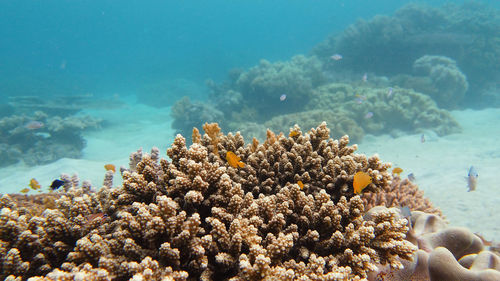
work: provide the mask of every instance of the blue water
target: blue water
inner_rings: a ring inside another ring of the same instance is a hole
[[[312,46],[323,40],[327,35],[341,31],[358,18],[369,18],[376,14],[389,14],[401,6],[403,1],[298,1],[294,0],[262,1],[168,1],[105,1],[0,1],[0,93],[2,98],[13,95],[50,94],[79,94],[90,92],[101,94],[122,91],[129,91],[156,80],[182,78],[202,83],[206,79],[222,80],[230,69],[236,67],[246,68],[256,64],[263,58],[271,61],[284,60],[298,53],[308,53]],[[426,1],[437,5],[445,1]]]

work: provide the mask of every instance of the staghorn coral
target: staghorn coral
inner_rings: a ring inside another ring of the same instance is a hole
[[[159,280],[163,278],[170,280],[271,280],[276,279],[361,280],[378,264],[388,264],[395,269],[401,267],[401,260],[410,258],[415,247],[403,239],[407,231],[406,220],[398,217],[396,212],[386,209],[379,210],[370,219],[365,219],[363,201],[351,191],[354,172],[362,170],[370,174],[374,181],[366,190],[381,190],[392,181],[386,164],[381,163],[378,158],[355,154],[356,146],[349,146],[347,136],[335,141],[329,138],[329,131],[324,123],[304,134],[299,127],[292,128],[299,135],[288,137],[268,131],[266,140],[260,145],[256,140],[246,146],[240,134],[218,134],[216,143],[206,134],[194,133],[196,141],[188,148],[185,139],[179,134],[167,152],[170,161],[148,154],[142,154],[134,169],[123,171],[123,186],[116,188],[102,188],[98,193],[84,194],[81,189],[70,188],[57,202],[57,209],[45,211],[41,216],[21,218],[6,207],[2,210],[3,218],[14,223],[1,223],[6,227],[22,227],[17,231],[10,231],[10,237],[2,237],[4,251],[10,258],[1,260],[5,275],[11,274],[25,278],[36,275],[63,280],[67,278],[86,278],[97,280]],[[35,221],[47,227],[32,240],[42,242],[45,247],[27,247],[19,249],[15,243],[24,229],[18,221]],[[48,249],[55,251],[44,269],[31,269],[32,259]],[[227,165],[223,156],[229,150],[240,156],[246,164],[244,168],[233,168]],[[87,221],[86,216],[102,212],[109,216]],[[21,265],[28,262],[28,271],[14,271],[12,265]],[[302,190],[296,183],[299,179],[305,184]]]
[[[384,186],[384,190],[376,193],[363,193],[361,196],[367,209],[370,209],[376,206],[385,206],[389,208],[392,207],[406,206],[413,211],[420,211],[436,215],[440,217],[444,217],[440,209],[434,206],[430,200],[424,196],[424,192],[418,188],[418,186],[407,179],[402,179],[399,177],[394,177],[392,181],[391,185]]]

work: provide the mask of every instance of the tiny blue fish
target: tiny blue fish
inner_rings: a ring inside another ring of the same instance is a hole
[[[477,185],[478,174],[474,166],[470,166],[468,173],[468,176],[466,177],[468,190],[469,192],[475,190]]]
[[[55,190],[64,185],[64,181],[57,179],[56,179],[51,183],[50,188],[53,190]]]
[[[414,182],[416,179],[413,173],[409,173],[411,174],[407,174],[409,175],[407,176],[409,181]]]

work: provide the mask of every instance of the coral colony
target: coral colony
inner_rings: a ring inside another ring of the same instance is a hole
[[[95,193],[85,181],[80,188],[78,178],[63,174],[64,188],[58,191],[39,195],[4,195],[0,200],[0,248],[1,264],[0,279],[8,280],[195,280],[500,280],[499,257],[487,250],[481,238],[464,228],[449,227],[440,214],[412,183],[391,175],[390,164],[381,162],[377,156],[369,157],[355,153],[357,145],[350,145],[347,135],[337,140],[331,138],[325,122],[304,134],[297,125],[290,129],[290,135],[268,131],[265,141],[261,143],[255,139],[246,145],[241,133],[223,135],[217,124],[205,124],[203,136],[194,128],[191,146],[187,147],[185,138],[178,134],[167,152],[169,160],[161,158],[156,147],[149,155],[139,151],[131,155],[129,169],[122,168],[123,186],[112,187],[113,170],[108,170],[106,184]],[[361,195],[354,194],[353,185],[354,180],[363,180]]]

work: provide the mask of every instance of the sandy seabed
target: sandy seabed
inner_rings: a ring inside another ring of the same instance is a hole
[[[463,128],[462,133],[439,137],[432,132],[424,132],[425,142],[421,143],[421,134],[393,137],[388,135],[376,136],[366,136],[359,146],[359,153],[370,155],[377,153],[384,162],[390,162],[404,170],[400,177],[406,177],[410,172],[415,175],[417,183],[434,204],[441,208],[451,224],[455,226],[463,226],[483,235],[488,239],[500,240],[500,147],[499,143],[500,133],[500,109],[487,109],[479,111],[469,110],[451,112]],[[61,159],[51,164],[32,167],[19,164],[0,169],[0,193],[17,192],[28,185],[30,178],[35,178],[45,187],[62,173],[72,174],[77,172],[81,180],[88,179],[98,188],[102,183],[105,171],[103,165],[110,163],[119,166],[128,167],[129,154],[141,147],[148,153],[153,146],[160,148],[161,154],[164,158],[166,149],[172,143],[174,136],[174,131],[171,126],[170,108],[157,109],[142,105],[134,105],[111,111],[88,112],[107,121],[102,130],[89,132],[84,135],[87,142],[82,159]],[[475,167],[479,174],[477,190],[472,192],[467,191],[465,178],[471,164]],[[120,177],[115,176],[114,186],[121,184]]]

